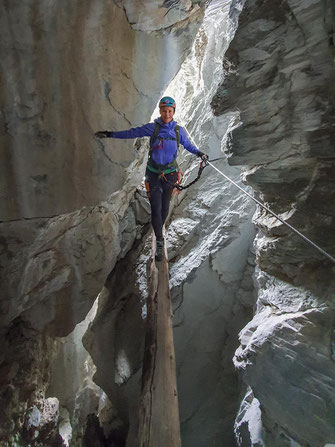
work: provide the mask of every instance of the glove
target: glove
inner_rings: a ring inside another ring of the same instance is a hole
[[[96,136],[94,137],[101,138],[111,138],[113,133],[114,132],[108,131],[99,131],[94,134]]]
[[[199,158],[200,156],[203,161],[207,161],[209,158],[210,157],[206,154],[200,151],[199,151],[197,155]]]

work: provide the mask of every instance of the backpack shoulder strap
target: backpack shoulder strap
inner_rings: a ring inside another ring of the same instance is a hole
[[[177,148],[179,148],[180,142],[180,126],[177,124],[175,127],[176,140],[177,144]]]
[[[150,147],[151,149],[153,144],[157,138],[159,132],[160,124],[156,122],[155,125],[155,127],[154,132],[150,138]]]

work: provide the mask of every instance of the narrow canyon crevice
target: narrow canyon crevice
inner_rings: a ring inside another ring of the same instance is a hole
[[[1,145],[0,268],[1,282],[0,325],[3,347],[0,357],[0,446],[63,447],[136,447],[147,288],[146,279],[151,240],[150,207],[142,184],[149,147],[146,137],[135,141],[93,138],[96,130],[122,130],[144,124],[157,116],[157,102],[164,93],[177,99],[176,121],[187,129],[198,148],[209,155],[218,169],[333,256],[335,252],[334,180],[335,108],[335,8],[330,0],[296,0],[128,1],[30,1],[0,4],[1,66],[3,81],[0,86]],[[334,344],[335,265],[256,204],[208,165],[197,184],[173,197],[165,231],[169,261],[182,443],[183,447],[221,446],[320,447],[335,443]],[[182,149],[177,157],[187,184],[196,177],[199,162]]]

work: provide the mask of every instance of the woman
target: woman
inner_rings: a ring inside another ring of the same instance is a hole
[[[167,96],[161,99],[159,103],[160,118],[156,119],[153,123],[149,123],[139,127],[124,131],[113,132],[109,131],[99,131],[94,135],[99,138],[112,138],[129,139],[146,136],[150,137],[150,150],[146,172],[146,185],[151,206],[152,220],[152,224],[156,238],[156,261],[162,260],[164,241],[162,231],[169,209],[169,205],[173,189],[177,179],[177,175],[178,167],[176,161],[179,141],[185,149],[197,156],[207,160],[207,155],[198,150],[189,140],[184,129],[178,126],[176,121],[173,120],[176,106],[174,99]]]

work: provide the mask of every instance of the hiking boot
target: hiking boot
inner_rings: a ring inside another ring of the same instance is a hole
[[[164,241],[162,240],[157,240],[156,243],[156,249],[155,260],[157,261],[161,261],[163,257]]]

